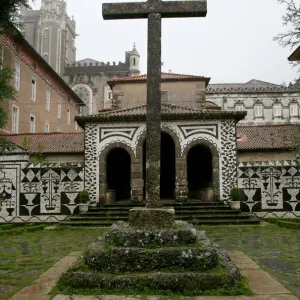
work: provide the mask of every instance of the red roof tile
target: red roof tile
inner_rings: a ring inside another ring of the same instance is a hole
[[[84,153],[84,133],[37,133],[35,134],[25,134],[5,135],[5,137],[14,143],[23,147],[27,149],[31,153],[39,152],[48,153]]]
[[[286,125],[252,126],[242,126],[237,128],[237,142],[238,150],[242,151],[263,150],[290,150],[294,145],[295,138],[300,137],[300,130],[299,125],[292,125],[288,124]],[[41,151],[45,153],[84,153],[84,133],[42,133],[40,134],[27,134],[5,135],[9,140],[23,147],[24,147],[24,140],[28,139],[28,151],[32,153],[39,152]],[[39,147],[40,144],[42,148]]]
[[[181,74],[171,73],[161,73],[161,80],[164,81],[206,81],[206,85],[208,85],[210,78],[202,76],[194,75]],[[147,78],[147,73],[143,75],[134,76],[128,77],[114,78],[108,82],[111,86],[117,83],[125,83],[146,82]]]
[[[237,144],[239,150],[251,150],[286,149],[290,149],[294,146],[295,142],[295,138],[300,138],[300,129],[299,125],[285,124],[287,125],[272,125],[250,126],[241,126],[237,128]]]

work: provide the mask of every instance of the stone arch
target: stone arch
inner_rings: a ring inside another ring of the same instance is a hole
[[[177,135],[175,131],[170,128],[166,126],[162,126],[161,131],[162,132],[168,134],[172,139],[174,143],[175,147],[175,178],[179,178],[183,168],[184,168],[183,164],[183,160],[181,156],[181,149],[179,137]],[[143,157],[143,150],[144,142],[146,138],[146,129],[139,137],[136,146],[136,161],[139,166],[138,168],[140,172],[142,185],[142,188],[140,196],[142,200],[143,199],[144,191],[144,182],[143,177],[144,179]],[[180,194],[182,199],[182,194],[177,188],[177,180],[175,183],[175,198],[178,199],[178,196],[180,192]]]
[[[91,87],[86,83],[76,83],[72,88],[74,92],[78,95],[85,104],[86,105],[86,109],[84,106],[82,111],[83,113],[84,114],[92,114],[93,106],[93,91]]]
[[[134,178],[133,173],[133,164],[135,159],[135,155],[134,152],[131,147],[126,144],[122,142],[113,142],[106,146],[101,152],[99,158],[99,201],[100,203],[104,203],[106,199],[107,185],[107,176],[106,172],[107,162],[107,157],[110,151],[117,148],[121,148],[123,149],[129,154],[131,162],[131,184]],[[132,195],[132,190],[131,193]]]
[[[161,131],[166,133],[169,134],[172,138],[175,145],[175,153],[176,157],[181,157],[180,152],[181,154],[181,149],[180,142],[179,138],[173,130],[168,127],[164,126],[162,126]],[[138,139],[136,149],[136,154],[137,158],[142,158],[143,154],[143,144],[145,140],[146,136],[146,130],[143,132],[142,132]]]
[[[192,141],[185,147],[182,154],[182,158],[184,159],[185,165],[185,172],[183,172],[183,178],[182,178],[186,185],[186,190],[188,190],[187,181],[187,157],[190,150],[191,149],[196,146],[203,146],[208,149],[210,150],[212,158],[212,180],[213,198],[215,201],[219,201],[220,197],[220,173],[219,160],[220,154],[216,146],[211,142],[205,139],[200,138]]]

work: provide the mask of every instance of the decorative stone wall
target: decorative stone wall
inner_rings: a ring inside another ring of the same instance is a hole
[[[236,137],[235,122],[232,120],[209,120],[205,121],[198,121],[162,122],[162,131],[168,133],[173,139],[175,145],[176,165],[176,186],[175,190],[177,200],[187,198],[187,178],[186,159],[188,151],[192,146],[199,145],[203,145],[210,149],[213,157],[213,179],[214,185],[213,187],[215,200],[224,200],[228,199],[228,194],[231,187],[236,186],[237,179],[236,168]],[[121,147],[128,151],[131,158],[132,178],[131,177],[132,195],[132,200],[142,201],[143,193],[142,160],[142,147],[145,137],[146,124],[142,123],[129,123],[125,124],[107,123],[103,124],[91,123],[87,123],[85,129],[85,163],[86,169],[85,186],[89,191],[93,203],[105,201],[106,183],[106,157],[110,150],[117,147]]]
[[[300,170],[294,161],[266,161],[268,162],[246,163],[240,163],[238,167],[238,187],[242,189],[242,193],[241,197],[243,201],[241,206],[243,212],[249,213],[253,213],[259,217],[263,218],[272,217],[300,217]]]
[[[28,156],[25,154],[16,154],[14,155],[1,156],[0,165],[0,223],[7,222],[17,223],[18,222],[57,222],[64,219],[78,210],[77,205],[74,201],[79,192],[84,189],[84,169],[82,164],[55,164],[43,165],[37,164],[35,165],[28,162]]]

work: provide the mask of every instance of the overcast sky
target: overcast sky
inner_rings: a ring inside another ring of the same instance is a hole
[[[292,50],[282,48],[272,39],[275,35],[286,30],[282,25],[281,17],[284,13],[286,7],[278,4],[276,0],[208,0],[208,13],[206,18],[184,18],[163,20],[162,33],[162,58],[163,64],[162,71],[166,72],[170,70],[174,73],[200,75],[211,77],[211,83],[245,82],[252,79],[257,79],[280,84],[284,82],[289,83],[299,76],[296,71],[289,63],[287,59]],[[141,57],[141,72],[146,74],[147,50],[147,20],[123,20],[103,21],[101,9],[103,0],[67,0],[68,12],[70,16],[74,15],[77,25],[77,32],[78,36],[76,40],[77,54],[77,60],[90,58],[101,61],[124,61],[125,51],[131,49],[135,41]],[[35,0],[35,9],[39,9],[41,0]]]

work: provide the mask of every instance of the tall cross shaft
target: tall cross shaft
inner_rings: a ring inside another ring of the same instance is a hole
[[[148,48],[147,71],[147,112],[146,135],[147,142],[146,145],[146,185],[147,207],[152,208],[160,207],[160,148],[161,126],[161,93],[160,89],[161,77],[161,18],[198,17],[205,17],[207,12],[207,4],[206,0],[190,1],[171,1],[149,0],[146,2],[115,3],[104,3],[102,7],[103,19],[129,19],[148,18]]]

